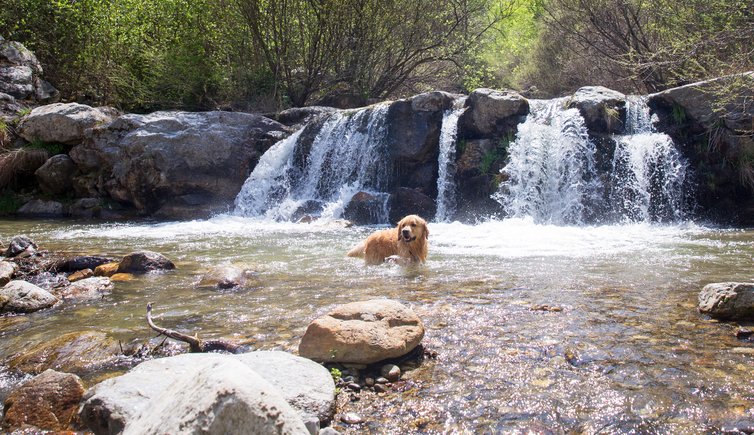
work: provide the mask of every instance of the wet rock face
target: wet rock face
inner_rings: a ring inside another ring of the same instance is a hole
[[[141,251],[128,254],[120,261],[117,271],[119,273],[145,273],[153,271],[168,270],[175,269],[175,265],[168,258],[161,254],[150,251]]]
[[[436,181],[439,138],[443,111],[414,111],[410,100],[401,100],[390,105],[387,114],[387,139],[390,146],[390,155],[385,158],[392,158],[394,174],[393,184],[397,187],[417,188],[429,196],[436,195],[437,186]]]
[[[478,138],[498,138],[515,131],[517,124],[522,121],[529,110],[529,102],[519,94],[513,91],[481,88],[474,91],[470,94],[465,104],[467,109],[459,119],[458,134],[459,138],[473,139]]]
[[[751,169],[751,152],[754,148],[754,133],[751,126],[754,119],[754,72],[718,78],[670,89],[648,96],[647,102],[658,119],[658,129],[671,136],[695,169],[696,187],[696,197],[701,217],[727,225],[754,226],[754,190],[746,180]]]
[[[385,203],[384,198],[376,196],[370,193],[361,191],[355,194],[345,208],[343,213],[343,217],[357,225],[368,225],[379,221],[379,216],[381,216],[385,207]]]
[[[74,429],[78,422],[78,408],[85,391],[81,379],[76,375],[49,370],[22,384],[10,393],[4,404],[4,416],[1,427],[3,431],[13,431],[30,425],[42,430],[63,431]]]
[[[260,389],[273,401],[264,401],[260,407],[278,409],[288,418],[297,420],[296,427],[301,430],[300,424],[311,419],[329,421],[333,414],[335,386],[329,373],[324,367],[309,360],[285,353],[260,351],[239,355],[201,354],[188,354],[148,361],[139,365],[126,374],[97,384],[88,391],[80,413],[82,421],[95,433],[135,433],[160,422],[154,420],[177,414],[175,418],[191,418],[203,410],[189,409],[177,413],[172,406],[177,402],[192,401],[204,409],[215,409],[213,404],[218,390],[225,390],[231,396],[230,400],[244,410],[246,405],[257,400],[245,394],[250,390]],[[226,423],[228,415],[223,412],[210,413],[207,423],[214,427]],[[216,373],[223,375],[205,383],[200,373]],[[248,427],[236,426],[235,430],[248,431]],[[160,425],[159,432],[172,432]],[[170,410],[161,410],[162,406],[171,406]],[[267,423],[258,423],[260,428]],[[249,412],[251,417],[257,412]]]
[[[396,223],[404,217],[408,215],[415,214],[423,217],[427,220],[431,220],[435,216],[437,207],[434,200],[416,189],[403,188],[399,188],[391,195],[389,200],[390,208],[389,219],[391,223]]]
[[[421,321],[412,310],[396,301],[384,299],[350,303],[336,308],[324,316],[315,320],[308,326],[299,346],[299,355],[321,362],[338,362],[364,364],[370,364],[389,358],[393,358],[405,355],[419,344],[424,335],[424,328]]]
[[[58,302],[57,298],[49,292],[37,286],[27,282],[18,280],[14,280],[6,284],[0,291],[0,313],[10,312],[15,313],[28,313],[51,307]]]
[[[151,214],[163,209],[162,218],[177,214],[185,218],[187,213],[203,215],[231,203],[263,152],[277,141],[287,136],[288,128],[275,121],[258,115],[230,112],[157,112],[147,115],[127,114],[108,124],[91,130],[82,144],[73,148],[69,154],[82,174],[74,178],[74,186],[80,196],[104,196],[131,205],[144,214]]]
[[[595,134],[609,134],[620,133],[623,129],[626,107],[626,96],[619,92],[600,86],[591,86],[578,89],[568,102],[568,108],[577,108],[581,114],[590,133]]]
[[[723,320],[736,319],[746,320],[747,319],[754,319],[754,283],[723,282],[725,283],[714,283],[706,285],[701,291],[699,295],[699,304],[698,308],[701,313],[709,315],[714,318]]]

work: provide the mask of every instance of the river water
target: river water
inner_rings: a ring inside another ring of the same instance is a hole
[[[204,221],[156,223],[90,223],[55,221],[0,221],[0,241],[23,232],[48,251],[119,256],[140,248],[161,252],[176,262],[177,270],[165,274],[147,275],[130,282],[116,282],[112,293],[97,301],[69,304],[17,318],[0,318],[0,360],[61,333],[88,330],[103,331],[125,343],[144,342],[154,337],[144,319],[146,302],[154,302],[158,324],[205,338],[225,338],[249,343],[255,348],[294,351],[308,323],[339,304],[373,298],[394,298],[414,308],[426,326],[425,346],[439,354],[405,375],[405,379],[383,397],[369,396],[345,406],[367,420],[359,426],[337,426],[346,433],[469,432],[538,431],[695,433],[754,425],[754,383],[751,376],[754,346],[734,338],[735,325],[713,322],[696,312],[697,293],[709,281],[754,281],[754,231],[715,229],[692,223],[670,225],[552,226],[517,218],[476,224],[430,223],[430,257],[425,266],[406,268],[388,265],[365,267],[361,260],[344,257],[348,249],[375,228],[348,228],[320,221],[309,224],[277,223],[234,216],[223,216]],[[196,286],[204,272],[223,265],[234,265],[258,272],[254,285],[244,290],[219,291]],[[0,371],[0,384],[15,380]],[[543,304],[561,311],[533,310]]]

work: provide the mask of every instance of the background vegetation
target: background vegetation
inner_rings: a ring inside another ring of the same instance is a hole
[[[567,93],[585,84],[599,84],[627,92],[649,92],[705,78],[754,69],[754,0],[452,0],[4,0],[0,13],[0,36],[21,42],[36,53],[45,68],[45,77],[60,89],[65,100],[112,105],[128,111],[147,111],[165,108],[206,109],[221,107],[264,111],[317,103],[352,105],[434,89],[465,92],[480,86],[517,88],[542,97]]]

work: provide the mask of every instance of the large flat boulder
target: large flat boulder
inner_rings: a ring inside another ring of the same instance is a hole
[[[371,364],[385,359],[403,356],[415,348],[424,336],[424,327],[417,315],[409,308],[394,300],[378,299],[368,301],[354,302],[337,307],[325,315],[315,320],[308,326],[299,346],[299,355],[321,362],[337,362],[363,364]]]
[[[86,105],[75,103],[56,103],[35,108],[31,113],[23,118],[17,128],[18,134],[29,142],[38,140],[43,142],[68,144],[72,145],[80,143],[83,139],[85,130],[97,126],[111,122],[116,112],[111,108],[94,108]]]
[[[698,308],[701,313],[710,315],[711,317],[724,320],[733,319],[754,319],[754,283],[723,282],[709,284],[703,287],[698,297],[699,303]]]
[[[335,387],[329,372],[322,366],[311,361],[282,352],[253,352],[239,355],[201,354],[188,354],[152,360],[141,364],[124,375],[107,380],[94,386],[87,392],[80,414],[82,420],[94,433],[136,433],[152,424],[144,421],[163,400],[174,404],[173,396],[183,398],[183,390],[192,392],[196,399],[205,396],[212,397],[215,390],[205,385],[192,381],[187,383],[188,378],[196,377],[195,373],[224,370],[235,373],[230,377],[212,378],[215,388],[224,388],[233,392],[261,388],[271,396],[283,398],[283,403],[296,409],[298,421],[308,421],[312,418],[327,421],[332,417]],[[285,410],[277,399],[273,406]],[[195,410],[186,409],[183,413],[195,413]],[[206,404],[202,408],[211,409],[212,405]],[[166,414],[176,414],[172,409]],[[171,432],[161,428],[162,432]],[[241,403],[239,407],[248,406]]]
[[[74,188],[79,196],[108,197],[133,206],[143,214],[161,213],[162,218],[197,216],[205,216],[231,203],[261,155],[271,145],[288,134],[288,128],[273,120],[254,114],[215,111],[198,113],[180,112],[157,112],[146,115],[127,114],[110,123],[91,130],[82,144],[73,148],[70,153],[80,172],[74,179]]]

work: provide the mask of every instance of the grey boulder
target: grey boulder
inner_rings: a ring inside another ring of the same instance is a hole
[[[698,297],[698,308],[701,313],[709,315],[714,318],[723,320],[734,319],[754,319],[754,283],[723,282],[721,283],[712,283],[703,287]]]
[[[36,311],[53,306],[58,300],[55,296],[43,289],[27,282],[19,280],[12,280],[0,290],[0,313],[8,312],[21,313],[27,313]]]

